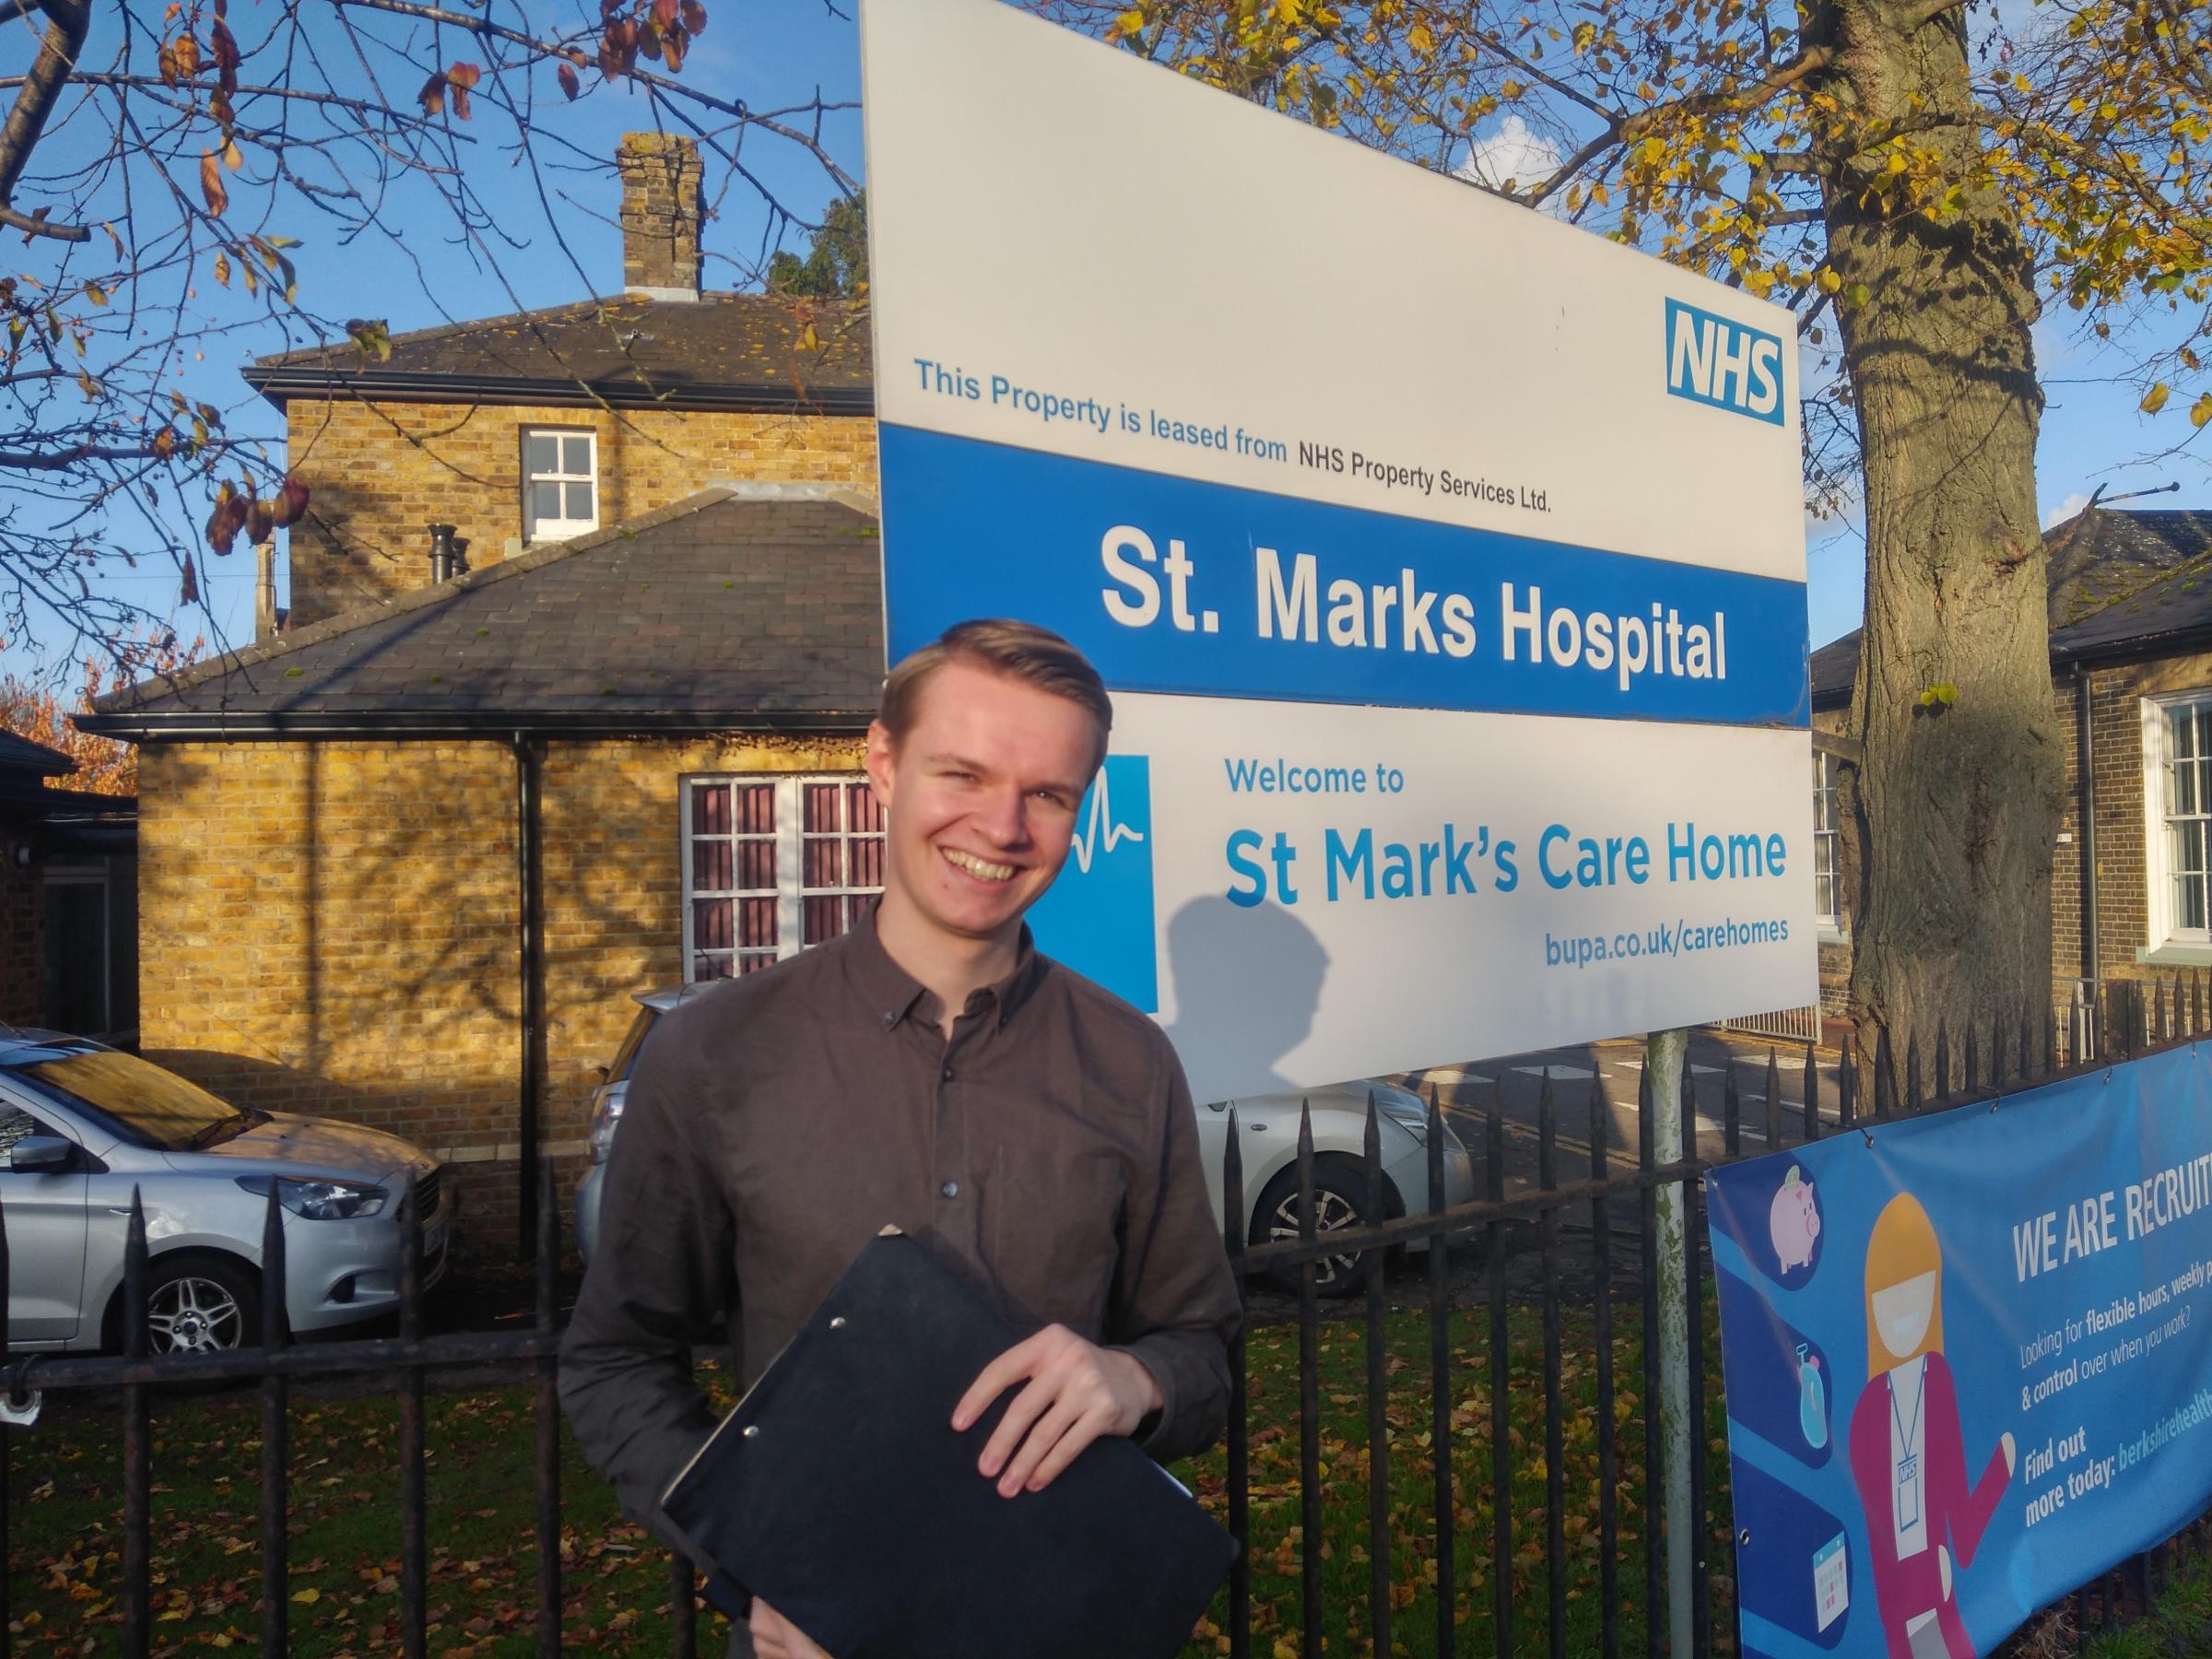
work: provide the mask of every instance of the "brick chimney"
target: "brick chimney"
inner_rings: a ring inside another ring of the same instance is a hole
[[[624,290],[629,295],[663,300],[696,300],[700,296],[700,236],[702,170],[696,144],[690,137],[657,133],[624,135],[617,156],[623,194],[619,219],[623,239]]]

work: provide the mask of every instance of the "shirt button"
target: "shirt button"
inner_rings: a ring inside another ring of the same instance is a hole
[[[959,1189],[957,1181],[946,1180],[940,1185],[940,1195],[948,1200],[958,1198]]]
[[[947,1082],[954,1080],[954,1071],[951,1066],[947,1065],[943,1068],[942,1075],[942,1079]]]

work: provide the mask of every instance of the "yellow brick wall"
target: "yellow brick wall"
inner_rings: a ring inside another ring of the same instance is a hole
[[[876,429],[867,417],[598,410],[576,408],[294,400],[288,406],[288,465],[312,489],[310,512],[289,533],[290,624],[297,628],[429,583],[429,524],[451,522],[467,541],[469,564],[478,569],[502,559],[508,540],[523,535],[523,432],[533,427],[594,431],[597,436],[601,526],[662,508],[709,483],[734,479],[852,484],[872,494],[876,487]]]
[[[514,759],[502,743],[153,745],[141,751],[141,1031],[145,1053],[242,1104],[335,1116],[388,1129],[451,1159],[470,1250],[504,1254],[515,1244],[520,1061]],[[634,1014],[633,994],[680,981],[680,779],[696,772],[858,770],[860,740],[742,737],[550,745],[542,778],[547,1031],[541,1144],[572,1186],[592,1090]]]
[[[543,773],[545,938],[549,1026],[546,1112],[549,1135],[558,1140],[582,1136],[598,1066],[610,1059],[635,1014],[634,994],[681,982],[681,781],[686,775],[731,772],[859,771],[864,752],[861,739],[733,738],[551,745]]]

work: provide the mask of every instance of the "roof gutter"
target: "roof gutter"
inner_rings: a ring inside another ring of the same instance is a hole
[[[2212,650],[2212,620],[2159,632],[2128,636],[2107,642],[2088,644],[2077,649],[2054,648],[2051,653],[2053,666],[2112,666],[2190,650]]]
[[[122,712],[73,716],[79,730],[134,742],[339,740],[389,741],[533,737],[605,737],[756,732],[843,735],[865,731],[875,711],[785,711],[643,712],[611,709],[604,712],[418,711],[342,712],[186,712],[135,714]]]
[[[806,391],[788,384],[688,384],[659,390],[637,383],[595,384],[574,378],[507,376],[381,370],[341,371],[300,365],[254,366],[241,371],[245,382],[280,409],[291,399],[547,405],[702,411],[870,416],[876,411],[873,386]]]

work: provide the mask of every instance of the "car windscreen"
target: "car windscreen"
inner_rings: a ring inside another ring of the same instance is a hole
[[[173,1073],[126,1053],[101,1048],[54,1053],[6,1066],[8,1074],[46,1095],[98,1119],[124,1136],[147,1146],[174,1151],[207,1147],[233,1137],[261,1120],[256,1114],[244,1112]]]

